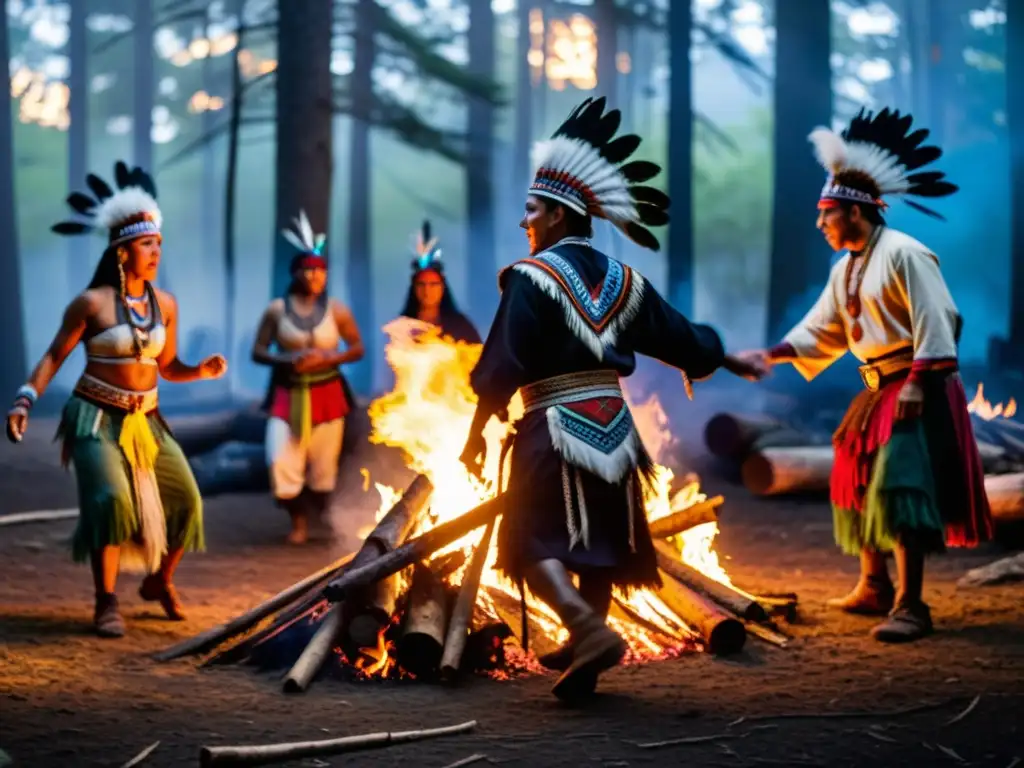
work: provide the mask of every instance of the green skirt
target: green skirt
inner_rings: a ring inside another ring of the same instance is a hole
[[[863,548],[883,552],[891,552],[897,542],[912,543],[925,552],[942,552],[945,548],[945,528],[937,500],[931,461],[921,418],[895,423],[889,440],[878,448],[872,464],[869,483],[864,497],[861,512],[832,503],[835,541],[846,554],[858,554]]]
[[[65,406],[56,438],[63,443],[63,461],[72,463],[77,483],[80,513],[72,544],[73,557],[77,561],[88,561],[91,552],[106,546],[128,546],[138,543],[142,532],[142,521],[137,502],[137,486],[132,467],[119,444],[121,427],[126,414],[118,409],[98,405],[73,395]],[[154,410],[145,417],[159,450],[152,468],[166,526],[166,545],[168,550],[202,551],[205,547],[201,495],[185,456],[158,412]]]

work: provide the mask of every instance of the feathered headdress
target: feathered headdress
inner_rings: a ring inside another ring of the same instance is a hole
[[[930,132],[925,128],[911,132],[912,116],[885,108],[876,115],[862,109],[840,136],[825,127],[816,128],[808,137],[814,146],[817,159],[830,175],[820,195],[819,208],[833,207],[841,200],[886,207],[885,196],[944,197],[958,191],[957,186],[945,180],[945,172],[918,170],[942,157],[942,149],[924,144]],[[905,199],[906,204],[933,218],[944,219],[939,213],[912,200]]]
[[[432,269],[442,273],[445,268],[441,259],[442,254],[437,237],[432,235],[430,222],[425,220],[416,236],[415,250],[416,256],[411,265],[414,274],[426,269]]]
[[[161,233],[162,215],[156,200],[157,195],[155,184],[151,176],[139,167],[130,168],[122,161],[116,161],[114,168],[114,179],[118,189],[114,190],[106,181],[91,173],[87,175],[86,182],[91,194],[72,192],[66,201],[70,208],[86,221],[65,220],[50,227],[55,233],[68,236],[106,230],[109,238],[108,247],[118,245],[133,239]]]
[[[282,228],[281,234],[298,252],[292,264],[292,270],[303,268],[311,268],[315,267],[326,268],[326,261],[323,255],[323,250],[326,240],[326,233],[315,233],[304,210],[300,210],[298,218],[293,218],[294,229]]]
[[[658,189],[641,184],[658,175],[662,170],[656,163],[639,160],[627,162],[641,144],[641,138],[633,133],[615,137],[621,121],[621,112],[616,109],[605,112],[606,99],[602,97],[595,100],[589,98],[576,108],[547,141],[538,142],[533,149],[533,162],[537,169],[529,193],[546,197],[561,203],[578,213],[608,220],[640,246],[654,250],[660,249],[660,242],[646,227],[668,224],[669,197]]]

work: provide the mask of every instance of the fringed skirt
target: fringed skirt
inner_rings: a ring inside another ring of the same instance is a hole
[[[992,524],[980,458],[972,431],[963,384],[958,374],[926,373],[921,380],[925,400],[921,417],[896,421],[897,400],[906,376],[887,382],[876,391],[865,390],[856,396],[834,437],[835,458],[831,478],[831,498],[836,542],[845,553],[856,554],[865,548],[888,553],[898,541],[910,543],[926,552],[941,552],[947,547],[971,547],[992,537]]]
[[[586,390],[561,407],[542,402],[531,410],[529,394],[524,391],[525,416],[517,423],[507,491],[510,501],[499,529],[497,567],[514,580],[521,579],[524,567],[544,559],[558,559],[571,571],[581,575],[597,574],[623,589],[660,586],[655,554],[644,510],[643,488],[650,465],[622,395],[586,398]],[[613,373],[606,384],[618,388],[618,379]]]
[[[155,572],[166,551],[182,548],[188,551],[201,551],[205,547],[201,496],[187,460],[156,408],[132,413],[75,393],[65,406],[56,438],[62,442],[62,459],[73,466],[77,484],[80,513],[72,542],[72,553],[75,561],[87,561],[92,552],[106,546],[121,546],[121,567],[127,571]]]

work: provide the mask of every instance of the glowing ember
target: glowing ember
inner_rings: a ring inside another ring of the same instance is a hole
[[[385,355],[396,376],[394,390],[370,404],[371,441],[403,449],[409,468],[428,477],[435,488],[431,501],[431,519],[412,535],[467,512],[497,494],[498,457],[510,426],[492,418],[484,433],[488,448],[482,483],[471,475],[459,460],[475,410],[476,397],[469,384],[469,376],[483,347],[441,338],[437,329],[414,320],[401,318],[384,327],[389,339]],[[628,598],[618,595],[624,611],[638,621],[620,621],[612,617],[609,622],[629,642],[632,660],[671,655],[696,635],[651,591],[637,591]],[[718,530],[714,522],[694,527],[672,540],[679,549],[682,560],[718,582],[731,583],[711,545]],[[705,500],[697,482],[691,482],[672,495],[673,472],[659,464],[654,483],[645,500],[648,520],[655,520]],[[492,544],[482,578],[477,607],[497,619],[499,613],[487,591],[498,590],[518,600],[518,588],[493,569],[497,548]],[[640,430],[655,456],[671,438],[656,399],[637,406]],[[529,600],[531,617],[547,636],[561,643],[567,638],[555,615],[543,602]],[[374,482],[381,499],[377,520],[381,519],[400,496],[399,490]],[[483,531],[476,531],[437,554],[477,547]],[[522,415],[522,403],[517,393],[508,410],[511,423]]]
[[[1015,399],[1011,398],[1006,404],[1000,403],[993,406],[984,396],[983,383],[979,383],[974,397],[968,405],[968,411],[987,421],[994,420],[998,418],[1010,419],[1016,414],[1017,406]]]

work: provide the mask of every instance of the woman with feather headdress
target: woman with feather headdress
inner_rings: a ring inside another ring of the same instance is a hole
[[[65,310],[61,327],[27,382],[18,391],[7,421],[7,436],[16,443],[23,438],[33,406],[77,344],[85,343],[87,366],[64,410],[57,436],[62,440],[64,462],[73,464],[77,482],[80,514],[72,545],[75,559],[91,561],[96,593],[94,628],[103,637],[122,637],[126,630],[115,593],[119,570],[140,569],[147,573],[139,590],[142,599],[159,602],[169,619],[182,620],[183,612],[171,579],[185,551],[203,549],[202,501],[189,465],[158,411],[158,379],[182,382],[219,378],[226,370],[225,358],[217,354],[192,367],[177,357],[178,306],[172,295],[153,287],[162,254],[161,215],[152,178],[144,171],[118,162],[115,166],[116,190],[93,173],[86,176],[90,193],[71,193],[68,205],[84,219],[57,223],[52,229],[60,235],[75,235],[95,231],[106,237],[106,247],[90,284]]]
[[[931,612],[921,598],[925,556],[952,546],[973,546],[992,537],[992,524],[979,456],[958,371],[957,349],[962,320],[940,271],[938,258],[927,246],[885,225],[883,214],[888,196],[904,196],[906,204],[937,219],[940,214],[908,197],[938,198],[957,191],[942,172],[921,169],[941,157],[941,149],[925,144],[927,129],[911,130],[912,116],[884,109],[877,114],[861,112],[841,135],[820,127],[809,136],[828,178],[820,197],[817,225],[834,251],[847,251],[832,269],[829,281],[817,303],[779,346],[750,356],[767,363],[789,362],[809,381],[850,350],[859,361],[865,389],[855,398],[834,436],[835,458],[830,484],[835,538],[842,551],[860,557],[861,576],[852,593],[829,604],[850,613],[889,616],[872,633],[882,642],[907,642],[932,632]],[[898,573],[898,590],[890,580],[886,557],[893,553]]]
[[[570,632],[569,645],[542,660],[550,668],[565,670],[552,692],[563,700],[592,694],[600,672],[618,663],[626,649],[623,640],[605,624],[613,587],[654,586],[660,582],[640,484],[649,480],[654,465],[642,445],[619,382],[635,370],[637,354],[653,356],[696,380],[707,377],[721,366],[745,377],[758,378],[762,370],[725,355],[719,335],[709,326],[693,324],[670,306],[640,273],[596,250],[590,242],[592,217],[606,218],[637,244],[657,251],[659,242],[647,227],[667,224],[668,196],[642,183],[661,172],[656,164],[630,159],[642,140],[636,135],[615,136],[622,117],[618,110],[605,111],[605,99],[587,99],[535,153],[536,174],[527,196],[521,228],[525,229],[531,255],[500,272],[501,301],[471,381],[479,402],[461,460],[475,473],[486,448],[482,433],[491,416],[503,412],[518,389],[526,412],[516,425],[504,516],[498,538],[498,567],[552,607]],[[580,590],[571,583],[570,571],[580,575]]]
[[[353,402],[339,367],[360,360],[365,352],[359,330],[350,309],[327,295],[327,262],[324,256],[325,234],[315,234],[305,212],[300,212],[294,231],[286,229],[281,233],[297,252],[291,263],[292,281],[285,296],[272,301],[261,319],[252,353],[253,361],[274,368],[265,406],[268,413],[266,446],[272,493],[279,504],[289,512],[292,528],[287,541],[299,545],[307,540],[309,515],[322,513],[335,486],[344,433],[345,420]],[[345,342],[345,351],[339,351],[339,342]]]
[[[422,321],[438,328],[442,336],[447,336],[455,340],[472,344],[481,344],[481,337],[472,322],[459,310],[445,276],[441,250],[437,238],[432,236],[430,222],[424,221],[416,242],[416,256],[412,263],[411,282],[401,316]]]

